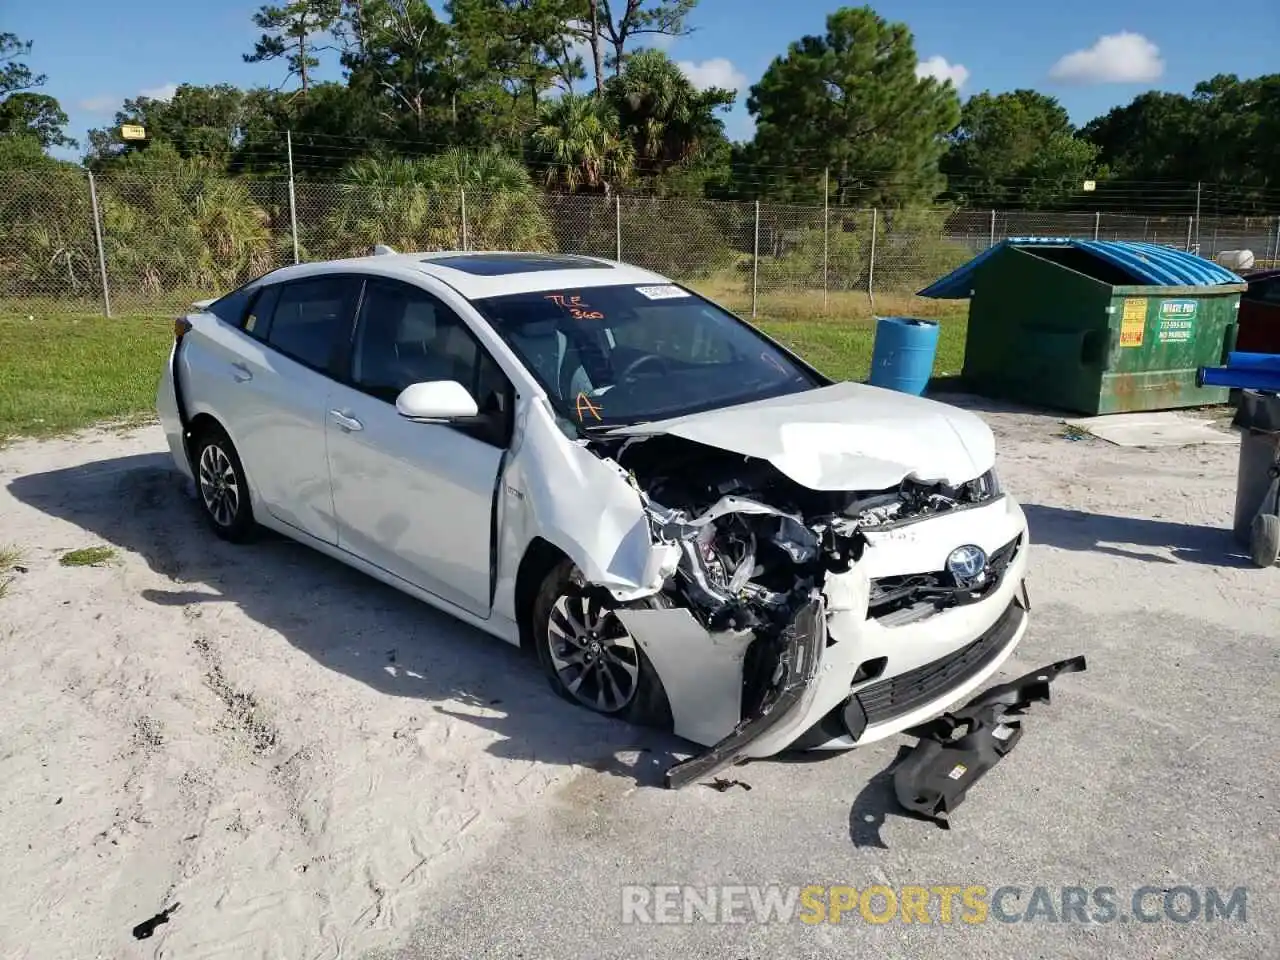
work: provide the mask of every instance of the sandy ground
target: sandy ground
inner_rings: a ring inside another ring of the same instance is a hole
[[[906,864],[922,865],[938,883],[952,870],[1043,877],[1058,863],[1075,882],[1191,878],[1196,884],[1249,885],[1258,898],[1277,887],[1276,746],[1280,571],[1252,570],[1228,537],[1236,451],[1229,445],[1141,451],[1064,438],[1055,418],[987,410],[1000,441],[1002,478],[1026,505],[1033,536],[1033,627],[1005,677],[1080,651],[1090,655],[1090,673],[1063,679],[1039,731],[1055,749],[1024,746],[966,801],[967,827],[944,834],[894,817],[866,843],[867,785],[892,754],[889,744],[801,766],[776,761],[751,766],[752,793],[668,792],[650,788],[675,743],[575,710],[553,697],[531,663],[518,652],[306,549],[276,538],[237,548],[211,538],[164,455],[156,426],[0,449],[0,542],[22,550],[21,566],[0,603],[0,940],[3,957],[398,957],[712,955],[849,955],[847,935],[800,939],[793,930],[620,929],[615,896],[619,882],[829,881],[867,867],[905,883]],[[1068,953],[998,930],[982,955],[1159,956],[1276,956],[1275,905],[1253,900],[1254,925],[1233,940],[1168,940],[1170,925],[1128,929],[1150,940],[1079,940]],[[117,558],[98,567],[60,567],[64,550],[112,544]],[[939,944],[877,931],[876,948],[928,956]],[[178,901],[182,907],[145,942],[132,939],[132,926]]]

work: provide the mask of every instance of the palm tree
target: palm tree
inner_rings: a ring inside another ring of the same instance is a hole
[[[609,194],[629,179],[634,161],[634,151],[630,143],[620,135],[617,116],[610,105],[591,95],[565,94],[557,99],[545,102],[540,108],[537,125],[531,133],[532,146],[546,164],[545,181],[548,186],[558,186],[570,192],[583,191]]]
[[[724,140],[723,124],[715,115],[718,109],[731,105],[736,97],[733,91],[719,88],[698,91],[676,64],[660,50],[642,50],[629,57],[621,74],[609,80],[607,94],[618,115],[622,133],[631,140],[642,172],[657,176],[671,167],[687,164],[700,159],[708,147]]]

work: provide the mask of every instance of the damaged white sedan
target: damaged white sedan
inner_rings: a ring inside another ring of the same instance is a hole
[[[947,405],[852,383],[834,383],[745,322],[667,278],[623,264],[579,256],[477,253],[389,254],[283,268],[182,317],[156,402],[175,462],[194,481],[209,525],[224,538],[242,541],[259,524],[293,537],[536,654],[554,690],[590,710],[660,726],[707,748],[668,773],[673,786],[740,758],[769,756],[787,748],[845,748],[878,739],[933,717],[983,683],[1017,645],[1026,627],[1027,528],[1021,508],[995,479],[993,434],[977,416]]]

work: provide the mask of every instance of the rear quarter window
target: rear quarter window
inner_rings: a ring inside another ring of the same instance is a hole
[[[245,318],[247,309],[257,291],[256,287],[252,288],[248,284],[217,300],[207,308],[207,312],[211,313],[224,322],[236,327],[242,327]]]

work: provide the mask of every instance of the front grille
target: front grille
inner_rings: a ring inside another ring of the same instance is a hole
[[[853,695],[865,712],[867,724],[881,723],[897,718],[939,697],[978,673],[998,656],[1018,630],[1026,615],[1018,601],[1014,600],[996,623],[984,634],[968,645],[944,657],[905,673],[870,685]]]
[[[868,619],[882,620],[887,627],[914,621],[948,607],[974,602],[981,599],[997,588],[1022,545],[1021,534],[991,554],[988,559],[986,580],[977,588],[960,587],[949,572],[941,571],[871,579],[868,606]]]

